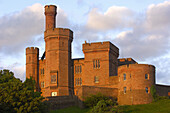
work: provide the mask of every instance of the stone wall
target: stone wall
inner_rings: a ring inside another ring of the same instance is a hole
[[[98,93],[100,93],[104,95],[105,96],[117,98],[118,90],[117,88],[103,87],[89,86],[82,86],[78,88],[77,91],[77,95],[80,100],[84,100],[84,96],[85,97],[89,96],[93,94],[94,95]]]
[[[170,86],[163,85],[157,84],[156,85],[156,91],[159,96],[168,96],[168,92],[170,92]]]
[[[118,88],[119,89],[118,94],[118,103],[121,105],[141,104],[144,104],[152,102],[152,97],[150,91],[151,86],[154,85],[155,85],[155,67],[151,65],[141,64],[130,64],[128,65],[120,66],[118,69],[118,75],[119,79]],[[146,73],[148,76],[148,78],[146,80],[145,75]],[[146,92],[146,87],[149,90],[147,91]],[[125,79],[124,77],[125,75]]]

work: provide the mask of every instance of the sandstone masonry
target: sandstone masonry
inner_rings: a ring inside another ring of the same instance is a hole
[[[83,100],[82,96],[83,97],[87,96],[91,94],[101,93],[107,96],[118,98],[118,103],[121,105],[144,104],[152,102],[152,96],[150,92],[151,86],[156,85],[157,93],[163,96],[167,96],[170,91],[170,87],[155,84],[155,68],[153,65],[143,64],[139,64],[131,58],[126,58],[118,59],[119,53],[119,48],[110,42],[101,42],[89,43],[85,42],[83,45],[84,58],[71,59],[72,53],[71,47],[73,39],[73,33],[70,29],[60,28],[56,28],[56,21],[57,7],[53,5],[46,5],[45,8],[46,25],[44,33],[45,49],[43,56],[39,60],[39,49],[35,47],[30,47],[26,48],[26,77],[29,78],[32,76],[36,82],[36,90],[42,92],[43,97],[64,96],[77,96],[78,100]]]

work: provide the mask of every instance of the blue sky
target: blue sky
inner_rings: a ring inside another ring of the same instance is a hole
[[[57,5],[58,9],[57,20],[57,27],[63,27],[69,28],[74,31],[74,37],[72,50],[73,52],[72,58],[84,57],[81,48],[81,44],[86,40],[87,42],[106,41],[110,41],[117,46],[120,50],[120,54],[119,58],[127,57],[131,57],[140,63],[144,63],[151,64],[156,66],[156,82],[160,84],[165,84],[170,85],[170,69],[167,67],[170,67],[170,39],[170,14],[169,16],[170,8],[170,0],[147,0],[143,1],[135,0],[127,0],[129,1],[121,0],[69,0],[37,0],[18,0],[12,1],[4,0],[0,0],[0,46],[0,69],[7,68],[15,72],[15,76],[25,81],[25,47],[36,46],[40,48],[40,57],[45,49],[43,37],[44,25],[44,6],[51,4]]]

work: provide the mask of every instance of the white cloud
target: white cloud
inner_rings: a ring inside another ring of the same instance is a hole
[[[45,47],[44,43],[44,39],[42,35],[44,32],[44,22],[45,24],[44,7],[43,5],[37,3],[27,7],[21,11],[8,14],[4,15],[5,16],[0,17],[0,35],[1,33],[0,40],[0,52],[1,50],[0,57],[1,69],[9,69],[14,72],[16,77],[18,77],[23,80],[25,80],[25,48],[28,46],[36,46],[43,47],[40,50],[41,54]],[[68,25],[66,24],[69,24],[66,13],[60,8],[58,6],[58,17],[56,21],[59,21],[58,26],[60,27],[64,27]],[[14,62],[20,62],[19,64]]]
[[[102,31],[105,30],[103,31],[114,29],[121,29],[126,27],[130,27],[128,26],[133,23],[131,23],[133,19],[132,16],[133,16],[133,12],[128,9],[129,8],[123,7],[113,6],[109,8],[108,9],[105,13],[104,11],[104,13],[100,12],[95,8],[91,10],[88,16],[87,27],[90,29],[101,31]]]
[[[43,31],[43,29],[44,25],[42,23],[44,22],[43,11],[43,6],[40,4],[35,4],[31,6],[26,8],[22,11],[4,15],[4,16],[0,18],[0,35],[1,33],[0,41],[1,39],[0,45],[1,55],[2,53],[7,54],[14,55],[20,52],[24,49],[25,45],[30,44],[32,43],[34,36],[40,35]]]
[[[143,15],[142,20],[135,20],[134,23],[138,23],[132,26],[131,25],[132,29],[131,31],[124,31],[117,35],[116,39],[112,40],[115,41],[120,47],[121,50],[122,48],[122,53],[127,56],[131,56],[139,60],[143,60],[143,61],[149,58],[152,58],[159,57],[168,53],[170,45],[170,31],[169,33],[170,27],[170,15],[167,14],[170,12],[170,2],[165,2],[157,5],[153,5],[149,6],[146,12],[146,15]]]

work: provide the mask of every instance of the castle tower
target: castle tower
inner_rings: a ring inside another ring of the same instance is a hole
[[[118,103],[121,105],[131,105],[142,104],[146,104],[151,103],[153,98],[151,92],[151,88],[154,84],[155,86],[155,68],[153,65],[143,64],[131,64],[127,65],[123,65],[118,67],[118,75],[119,79],[118,88]]]
[[[45,6],[46,25],[46,29],[44,33],[45,46],[46,52],[45,56],[46,60],[46,72],[45,70],[46,80],[45,87],[46,89],[44,94],[45,98],[47,96],[59,96],[68,95],[72,92],[71,77],[72,77],[71,70],[71,45],[73,38],[73,32],[69,29],[59,28],[55,28],[55,17],[57,13],[56,12],[57,7],[53,5],[49,5]]]
[[[36,48],[32,47],[27,47],[26,50],[26,78],[28,78],[33,77],[33,78],[36,82],[36,91],[39,91],[38,78],[39,74],[38,76],[39,70],[39,48],[35,47]]]
[[[84,72],[84,76],[82,77],[83,83],[81,84],[85,85],[98,86],[100,85],[101,86],[108,84],[109,84],[109,77],[112,76],[117,76],[117,59],[119,55],[119,50],[116,46],[109,42],[105,42],[87,43],[85,42],[83,45],[83,52],[85,57],[84,64],[84,70],[90,70]]]
[[[45,8],[45,14],[44,12],[46,19],[46,29],[45,27],[46,31],[48,29],[55,28],[56,26],[56,13],[57,15],[56,11],[57,7],[54,5],[46,5]]]

